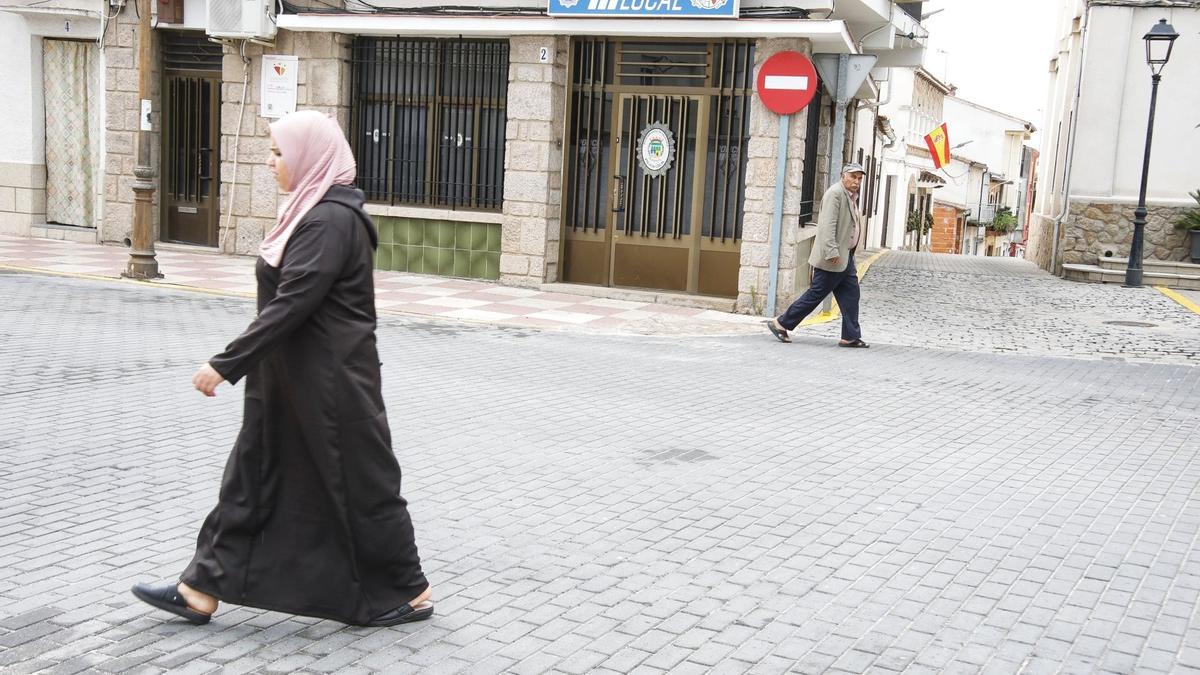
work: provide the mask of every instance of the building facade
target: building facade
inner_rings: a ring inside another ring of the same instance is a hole
[[[812,206],[829,180],[834,107],[823,94],[789,124],[782,209],[784,227],[777,252],[770,241],[781,123],[754,94],[760,64],[780,50],[795,50],[808,55],[870,53],[897,72],[921,61],[920,4],[865,0],[802,0],[786,3],[702,1],[657,3],[550,1],[545,12],[519,3],[486,1],[464,9],[414,2],[292,4],[263,1],[264,35],[238,35],[213,30],[214,7],[202,0],[168,1],[153,6],[151,137],[155,170],[154,240],[251,255],[272,226],[282,199],[265,161],[270,147],[268,125],[286,106],[327,112],[346,129],[358,163],[358,181],[382,235],[376,265],[381,269],[498,280],[505,284],[534,287],[557,283],[651,290],[699,299],[720,299],[740,311],[765,313],[769,270],[777,256],[777,308],[808,284],[807,254]],[[129,0],[113,4],[92,22],[97,90],[86,98],[102,105],[100,146],[94,150],[96,197],[90,216],[62,222],[64,237],[127,245],[132,233],[134,168],[139,124],[137,41],[140,17]],[[5,232],[40,236],[36,212],[6,222]],[[851,159],[857,99],[849,107],[842,156]],[[12,157],[35,163],[33,147],[8,152]],[[680,12],[726,12],[721,16],[676,16]],[[868,82],[855,96],[872,97],[875,84]]]
[[[873,170],[867,185],[867,245],[876,248],[930,250],[933,215],[934,192],[945,184],[945,180],[935,169],[923,137],[943,122],[945,101],[954,90],[924,68],[910,69],[891,69],[882,85],[881,102],[877,105],[866,104],[860,115],[858,135],[861,155],[877,157],[870,164]],[[865,114],[865,110],[874,111],[875,117]]]
[[[1147,193],[1148,219],[1143,243],[1146,259],[1181,260],[1187,256],[1186,233],[1172,226],[1184,208],[1195,205],[1188,194],[1200,187],[1194,159],[1200,152],[1200,131],[1196,111],[1200,106],[1200,91],[1193,83],[1200,57],[1200,1],[1139,1],[1069,0],[1063,3],[1053,57],[1038,196],[1026,255],[1046,269],[1061,274],[1063,264],[1095,265],[1101,257],[1127,257],[1132,239],[1132,221],[1139,194],[1151,90],[1151,74],[1142,37],[1161,19],[1169,21],[1180,35],[1160,85]]]
[[[104,57],[99,41],[103,18],[96,4],[80,0],[14,0],[0,5],[0,81],[5,83],[6,95],[0,98],[0,118],[5,121],[6,133],[0,134],[0,233],[62,238],[79,227],[84,240],[95,241],[95,222],[101,208],[103,183],[104,106],[102,61]]]

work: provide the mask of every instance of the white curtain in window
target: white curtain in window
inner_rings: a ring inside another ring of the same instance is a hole
[[[45,39],[43,43],[43,73],[45,89],[45,111],[47,186],[47,222],[94,227],[99,148],[99,93],[97,89],[97,58],[95,44],[86,42]]]

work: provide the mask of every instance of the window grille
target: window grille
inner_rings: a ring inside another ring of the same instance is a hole
[[[358,183],[369,201],[445,208],[498,211],[502,209],[509,49],[508,41],[411,39],[358,37],[353,46],[353,87],[351,144],[358,164]]]

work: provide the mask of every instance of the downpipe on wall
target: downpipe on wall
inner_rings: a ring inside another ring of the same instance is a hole
[[[1089,1],[1085,10],[1083,24],[1081,28],[1081,44],[1076,86],[1071,112],[1071,118],[1064,171],[1063,196],[1063,202],[1059,213],[1054,220],[1052,235],[1052,250],[1050,262],[1050,273],[1057,273],[1062,223],[1068,214],[1070,207],[1070,187],[1073,165],[1076,134],[1078,126],[1079,110],[1083,80],[1082,76],[1088,44],[1087,34],[1090,23],[1092,5]]]

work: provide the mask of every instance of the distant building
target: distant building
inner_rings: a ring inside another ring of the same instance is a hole
[[[859,112],[859,157],[877,157],[878,167],[868,162],[868,195],[864,205],[868,216],[867,243],[873,247],[998,256],[1017,255],[1023,240],[1031,173],[1024,171],[1030,149],[1026,145],[1036,130],[1032,123],[955,96],[955,89],[923,68],[913,71],[894,71],[884,84],[877,119]],[[936,170],[923,137],[944,122],[948,125],[952,162]],[[1015,219],[1010,231],[1002,233],[993,230],[997,215],[1008,213]]]

